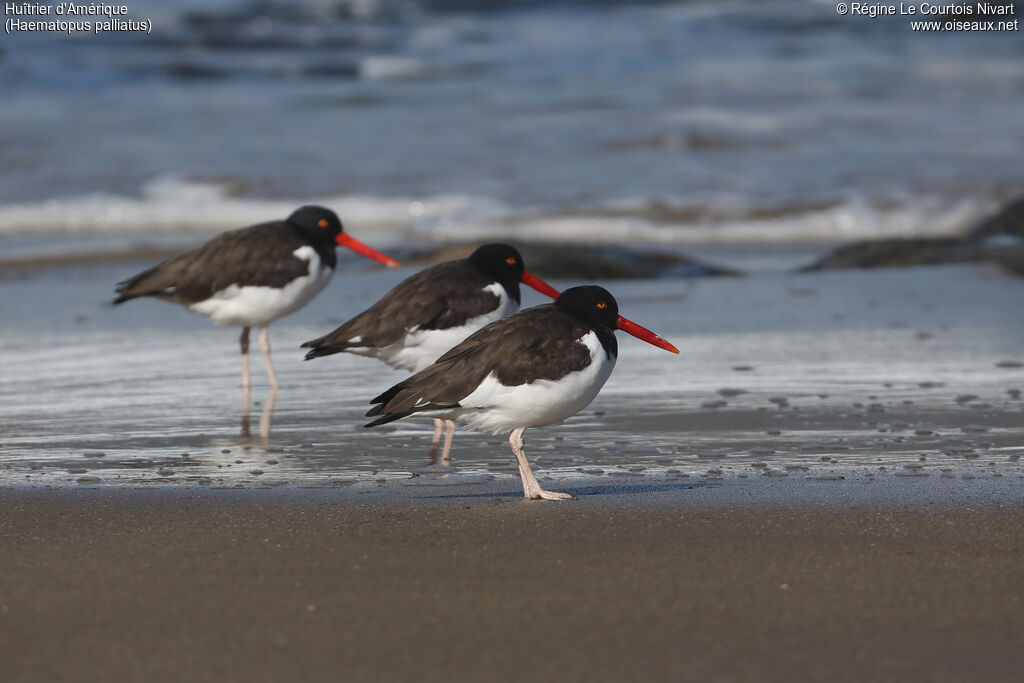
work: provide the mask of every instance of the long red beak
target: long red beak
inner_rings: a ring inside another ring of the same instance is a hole
[[[558,297],[560,293],[555,289],[532,274],[524,271],[521,277],[521,282],[529,286],[539,292],[554,299]]]
[[[399,267],[400,263],[396,260],[372,248],[347,234],[343,232],[336,235],[336,241],[338,245],[346,247],[363,256],[371,259],[390,267]]]
[[[678,354],[679,350],[673,345],[659,335],[644,327],[621,316],[617,318],[617,328],[635,337],[665,350]]]

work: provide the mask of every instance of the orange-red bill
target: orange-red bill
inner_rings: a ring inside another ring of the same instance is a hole
[[[635,337],[665,350],[678,354],[679,350],[673,345],[659,335],[644,327],[619,315],[617,322],[617,328]]]
[[[557,290],[530,273],[524,271],[521,277],[521,282],[529,286],[539,292],[556,300],[560,294]]]
[[[363,256],[371,259],[390,267],[399,267],[400,263],[396,260],[380,252],[352,237],[346,233],[342,232],[336,236],[336,241],[338,245],[346,247]]]

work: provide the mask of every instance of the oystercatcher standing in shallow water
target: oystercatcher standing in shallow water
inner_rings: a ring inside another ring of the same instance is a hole
[[[571,494],[542,490],[532,472],[523,450],[523,433],[527,428],[552,424],[564,420],[589,404],[609,377],[617,357],[616,328],[666,350],[679,353],[673,345],[651,331],[618,315],[618,304],[609,292],[600,286],[583,286],[567,289],[552,303],[530,308],[486,326],[440,357],[436,362],[374,398],[367,416],[377,418],[365,426],[372,427],[415,414],[459,421],[473,429],[496,434],[511,431],[509,441],[518,463],[526,499],[566,499]]]
[[[346,234],[334,211],[318,206],[303,206],[292,213],[286,220],[269,222],[222,233],[197,249],[166,261],[118,284],[115,304],[139,297],[153,297],[182,305],[220,324],[242,326],[241,344],[243,385],[246,390],[251,385],[248,353],[250,327],[260,327],[259,345],[264,358],[271,388],[278,385],[271,360],[267,327],[272,321],[301,309],[327,285],[337,264],[336,245],[348,247],[357,253],[389,266],[399,266],[398,262]]]
[[[525,270],[522,257],[518,250],[508,244],[492,243],[479,247],[468,258],[439,264],[422,271],[401,282],[371,307],[324,336],[304,343],[303,347],[313,349],[306,354],[306,360],[342,352],[347,352],[381,359],[391,366],[416,372],[425,368],[447,351],[477,330],[518,310],[521,299],[519,283],[523,283],[554,299],[559,292]],[[455,427],[454,422],[437,418],[430,458],[435,458],[442,430],[447,430],[440,461],[446,464]]]

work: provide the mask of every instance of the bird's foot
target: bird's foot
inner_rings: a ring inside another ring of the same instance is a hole
[[[565,500],[570,499],[577,500],[577,496],[568,493],[549,491],[539,488],[524,492],[525,498],[529,500],[538,500],[542,499],[547,500]]]

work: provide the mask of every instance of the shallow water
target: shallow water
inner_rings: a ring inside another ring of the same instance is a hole
[[[594,404],[562,424],[528,431],[526,450],[540,478],[559,484],[696,481],[769,476],[828,480],[843,477],[1020,478],[1024,451],[1024,316],[1015,315],[1024,294],[1024,282],[982,267],[959,266],[867,272],[857,271],[791,275],[763,271],[744,278],[619,282],[612,286],[624,314],[668,336],[683,352],[676,357],[625,337],[616,370]],[[304,362],[298,345],[361,310],[410,270],[345,269],[308,308],[271,326],[271,337],[281,389],[275,394],[269,437],[259,435],[269,396],[258,355],[253,358],[255,381],[247,436],[244,432],[236,330],[217,327],[176,307],[152,300],[105,307],[114,282],[133,272],[134,265],[41,270],[0,284],[0,306],[7,322],[0,333],[0,418],[0,485],[366,486],[382,480],[426,486],[458,486],[496,479],[515,487],[519,479],[505,437],[457,432],[451,467],[428,466],[431,421],[410,419],[368,431],[361,426],[368,399],[405,375],[371,359],[342,355]],[[541,303],[540,295],[524,292],[524,305]]]

